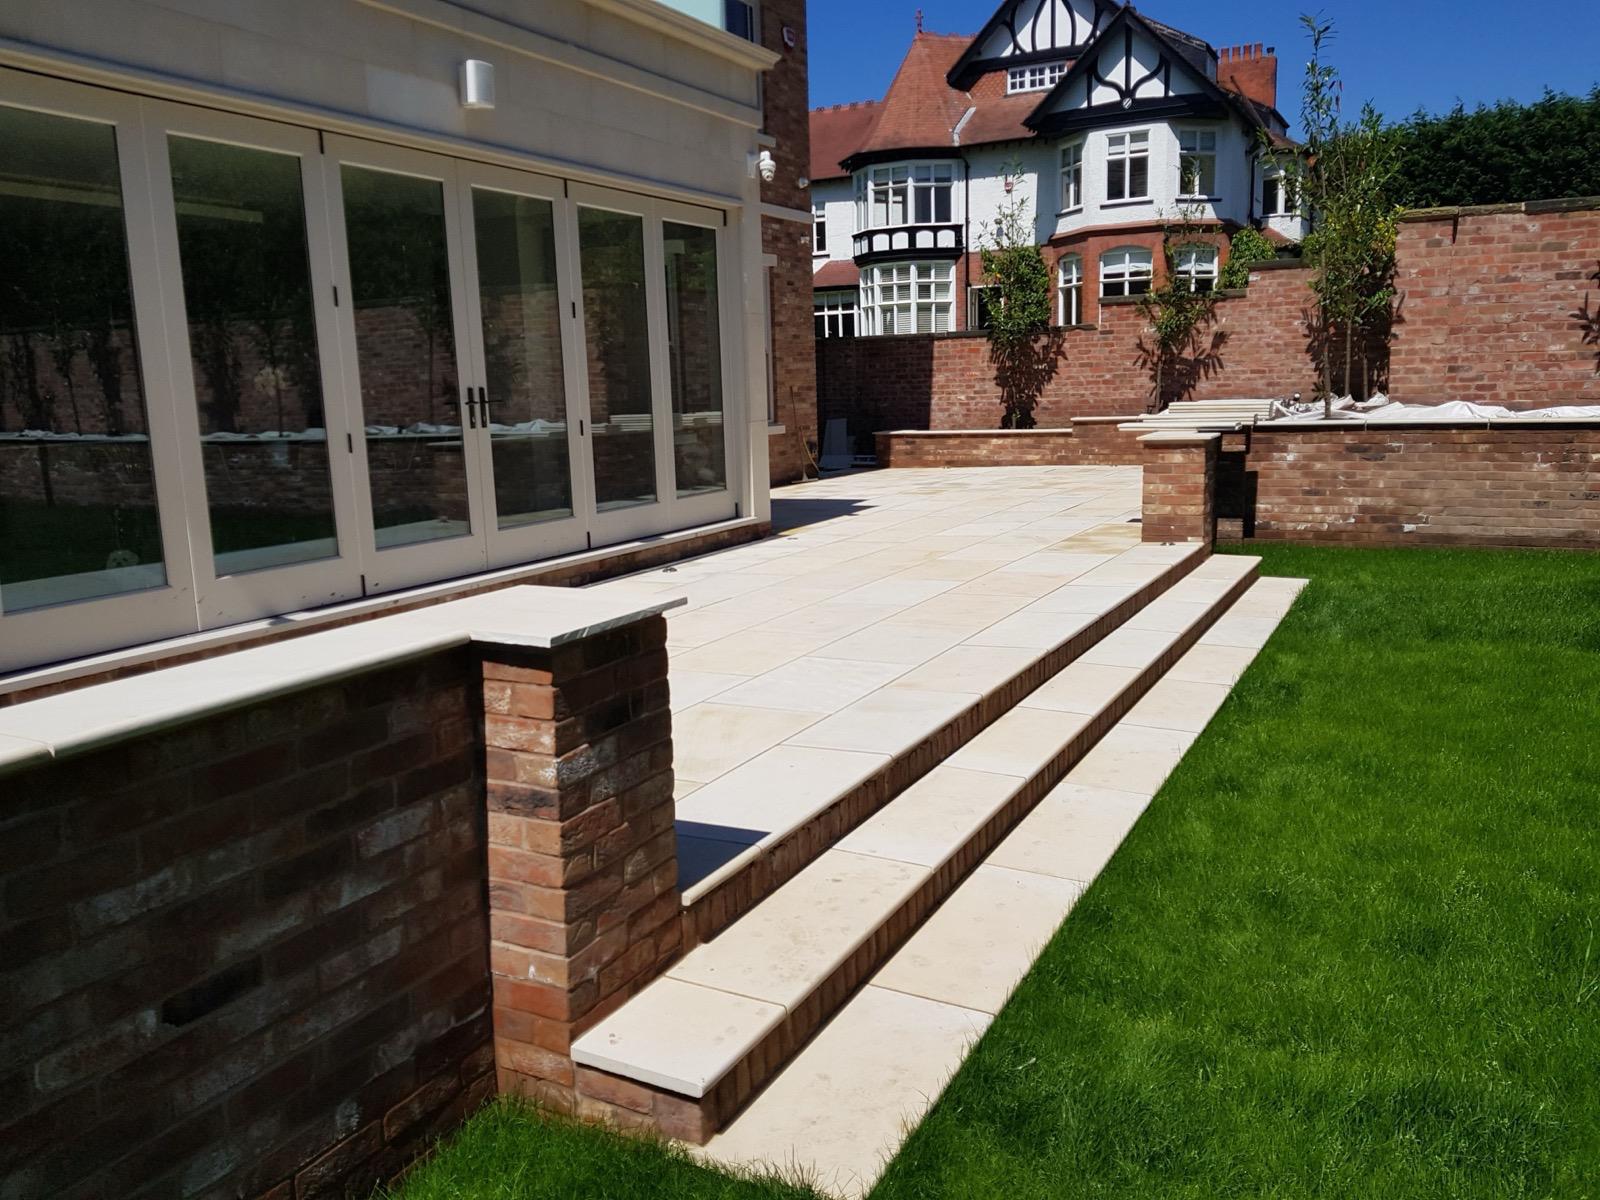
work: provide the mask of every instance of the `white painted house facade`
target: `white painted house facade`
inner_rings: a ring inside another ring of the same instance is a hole
[[[1056,320],[1063,325],[1093,322],[1099,300],[1139,293],[1164,267],[1163,230],[1182,216],[1207,232],[1177,263],[1198,289],[1214,286],[1232,231],[1254,225],[1276,241],[1297,241],[1305,232],[1279,163],[1293,148],[1276,105],[1276,58],[1259,46],[1223,50],[1109,0],[1006,0],[975,38],[918,33],[884,100],[812,111],[812,174],[816,325],[819,336],[944,332],[976,328],[983,320],[982,276],[976,253],[993,243],[1002,207],[1023,199],[1057,281]]]

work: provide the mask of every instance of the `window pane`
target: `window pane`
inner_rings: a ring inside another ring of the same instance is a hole
[[[456,349],[442,183],[344,164],[341,170],[361,394],[376,544],[379,549],[463,535],[471,531],[460,416]]]
[[[0,340],[0,608],[11,611],[158,587],[166,583],[145,403],[135,335],[115,132],[105,125],[0,106]]]
[[[1128,165],[1129,169],[1128,198],[1143,197],[1147,195],[1148,170],[1148,158],[1144,156],[1130,158]]]
[[[602,510],[655,501],[656,496],[651,371],[645,281],[643,218],[634,215],[580,207],[579,231],[593,454],[597,505]]]
[[[215,567],[218,575],[331,557],[338,553],[303,207],[300,159],[291,155],[174,136],[169,141],[179,249]]]
[[[934,220],[943,223],[949,223],[952,219],[952,188],[948,185],[941,185],[936,189],[935,198]]]
[[[724,490],[726,484],[717,250],[715,230],[666,222],[664,226],[669,353],[672,387],[675,475],[678,495]]]
[[[485,366],[496,518],[501,529],[572,515],[566,396],[557,279],[554,210],[549,200],[474,188],[472,202]]]
[[[933,220],[933,209],[932,205],[933,197],[931,189],[927,187],[922,187],[917,189],[915,200],[915,221],[921,223],[927,223]]]

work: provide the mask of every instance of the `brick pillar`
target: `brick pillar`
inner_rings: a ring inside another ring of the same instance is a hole
[[[1220,434],[1171,431],[1148,434],[1139,439],[1144,447],[1142,537],[1144,542],[1200,542],[1210,546],[1215,540],[1214,496]]]
[[[495,1046],[501,1092],[520,1091],[566,1111],[575,1107],[570,1041],[656,976],[679,950],[682,929],[674,825],[672,754],[664,618],[656,616],[551,649],[481,646],[487,779],[489,898]]]

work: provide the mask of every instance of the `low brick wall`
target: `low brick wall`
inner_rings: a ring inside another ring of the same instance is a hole
[[[1328,543],[1600,548],[1600,423],[1540,422],[1536,425],[1414,426],[1301,425],[1260,427],[1251,432],[1243,476],[1253,494],[1253,511],[1243,513],[1245,535],[1263,539]]]
[[[0,1093],[0,1191],[9,1196],[94,1197],[263,1196],[286,1200],[371,1192],[494,1092],[479,675],[473,656],[463,649],[307,690],[0,779]]]
[[[1121,430],[1120,425],[1137,418],[1135,416],[1081,419],[1067,429],[931,431],[906,430],[876,433],[875,437],[877,462],[880,467],[970,467],[1048,465],[1141,465],[1145,459],[1135,432]]]

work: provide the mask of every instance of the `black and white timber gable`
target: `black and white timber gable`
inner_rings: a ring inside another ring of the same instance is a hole
[[[1067,61],[1078,58],[1121,9],[1110,0],[1005,0],[947,75],[950,86],[965,90],[983,74],[1002,67],[1013,68],[1035,63]]]
[[[1123,9],[1103,28],[1089,52],[1077,59],[1024,123],[1031,129],[1047,136],[1098,125],[1118,119],[1220,118],[1228,115],[1231,107],[1222,89],[1163,33],[1130,9]]]

